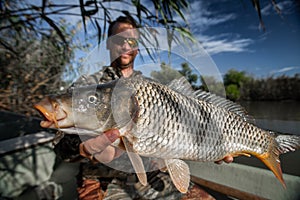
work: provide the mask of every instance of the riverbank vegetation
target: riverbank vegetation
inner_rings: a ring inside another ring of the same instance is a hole
[[[226,92],[227,98],[232,100],[251,101],[269,101],[292,100],[300,100],[300,73],[298,73],[293,76],[288,76],[284,75],[278,76],[271,76],[264,78],[257,78],[253,76],[249,75],[244,72],[237,71],[232,69],[227,72],[224,77],[224,84]]]

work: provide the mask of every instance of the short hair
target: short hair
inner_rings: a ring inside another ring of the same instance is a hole
[[[113,30],[113,26],[117,23],[127,23],[132,25],[134,27],[132,28],[137,28],[137,24],[135,20],[130,16],[121,16],[119,17],[114,21],[111,22],[108,29],[108,36],[109,38],[112,34]]]

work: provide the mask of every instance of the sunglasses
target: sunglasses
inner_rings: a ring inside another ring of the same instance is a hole
[[[131,48],[135,48],[138,47],[138,40],[135,38],[127,38],[117,35],[114,36],[113,37],[112,35],[111,40],[114,44],[122,46],[123,45],[125,44],[123,43],[127,43]]]

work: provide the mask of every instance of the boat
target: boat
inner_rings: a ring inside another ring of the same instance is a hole
[[[58,162],[52,144],[55,134],[49,130],[40,129],[38,119],[31,118],[13,113],[0,111],[0,118],[1,122],[0,161],[0,199],[21,199],[25,200],[44,199],[77,199],[77,194],[76,175],[79,173],[79,163],[74,163]],[[187,161],[191,171],[191,181],[196,184],[212,197],[216,199],[255,199],[296,200],[300,199],[300,151],[287,154],[281,156],[283,175],[286,185],[285,189],[270,171],[260,161],[255,158],[240,157],[235,159],[234,163],[217,165],[213,163],[207,163]]]

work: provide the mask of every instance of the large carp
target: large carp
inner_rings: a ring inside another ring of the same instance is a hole
[[[47,97],[35,106],[46,118],[40,125],[46,128],[58,128],[68,133],[75,128],[79,131],[86,130],[99,134],[110,129],[119,129],[121,133],[121,140],[127,151],[130,159],[141,183],[146,184],[147,180],[141,156],[159,158],[163,160],[174,184],[180,192],[187,192],[189,186],[190,176],[189,167],[183,160],[203,161],[203,162],[220,160],[227,156],[254,155],[269,167],[282,184],[285,185],[282,175],[279,158],[280,154],[295,150],[300,148],[300,137],[295,135],[284,135],[261,129],[249,121],[244,109],[240,106],[223,98],[202,91],[192,92],[186,89],[184,81],[178,80],[167,86],[140,76],[132,78],[124,78],[104,84],[87,86],[71,89],[64,94]]]

